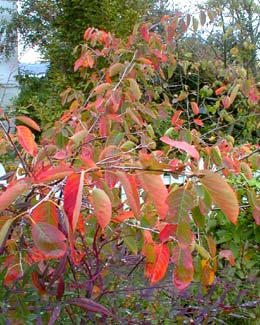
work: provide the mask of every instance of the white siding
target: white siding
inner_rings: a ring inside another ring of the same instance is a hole
[[[10,58],[5,58],[1,57],[0,60],[0,106],[6,109],[8,105],[13,97],[17,94],[19,90],[17,80],[16,82],[15,77],[18,73],[18,49],[16,46],[16,49]],[[6,0],[2,1],[0,0],[0,6],[3,7],[14,10],[17,10],[17,5],[16,1],[10,0]],[[9,19],[8,14],[1,14],[0,18]]]

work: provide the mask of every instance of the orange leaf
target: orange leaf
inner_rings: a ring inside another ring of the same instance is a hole
[[[80,172],[82,173],[79,175],[75,173],[71,174],[67,180],[64,190],[64,209],[67,215],[69,222],[71,228],[73,232],[76,230],[80,212],[84,182],[84,172]]]
[[[67,245],[63,242],[67,239],[66,238],[62,232],[52,225],[42,222],[40,222],[36,224],[33,224],[32,231],[32,235],[35,245],[46,258],[60,258],[65,254]]]
[[[227,86],[225,85],[222,86],[215,90],[215,95],[218,96],[223,92],[226,90]]]
[[[30,188],[31,184],[31,179],[29,178],[24,178],[19,180],[18,180],[11,183],[9,185],[5,191],[0,195],[0,212],[4,211],[7,207],[11,204],[22,194]]]
[[[239,205],[238,200],[234,191],[229,184],[225,181],[223,177],[209,170],[205,170],[201,172],[205,176],[201,178],[201,182],[206,189],[209,193],[213,203],[217,204],[230,221],[234,224],[236,224],[239,213]]]
[[[93,68],[95,61],[93,57],[89,52],[86,56],[87,66],[90,66],[88,67]]]
[[[45,222],[52,225],[56,227],[58,227],[58,217],[57,208],[54,203],[53,203],[49,201],[45,201],[47,202],[43,202],[34,209],[33,208],[32,216],[31,216],[35,223],[41,222]]]
[[[195,115],[199,114],[199,108],[197,103],[195,102],[191,102],[190,105],[191,103],[191,107],[194,114]]]
[[[30,118],[26,116],[16,116],[15,119],[20,121],[39,132],[41,131],[39,125],[34,121]]]
[[[123,187],[126,194],[128,204],[133,211],[136,218],[140,218],[140,199],[137,187],[135,175],[132,175],[121,172],[118,172],[117,175],[119,180]]]
[[[170,255],[169,249],[167,245],[163,244],[158,244],[155,248],[156,260],[151,273],[150,278],[150,283],[151,285],[157,282],[163,278],[164,277],[168,267]]]
[[[182,112],[181,110],[177,110],[174,114],[172,118],[171,123],[173,125],[175,125],[179,118]]]
[[[219,255],[224,258],[228,260],[230,262],[231,266],[235,266],[235,261],[233,253],[231,250],[223,250],[219,252]]]
[[[213,267],[210,265],[208,260],[202,260],[201,263],[202,270],[201,273],[201,281],[203,285],[208,286],[212,285],[214,281],[215,275],[215,273]]]
[[[38,149],[37,145],[34,140],[34,136],[30,129],[25,126],[17,126],[17,131],[18,141],[25,151],[31,155],[31,156],[35,157],[38,151]]]
[[[196,150],[194,146],[184,141],[177,141],[173,140],[170,138],[166,136],[160,138],[161,141],[171,146],[184,151],[192,157],[197,160],[198,160],[200,156],[199,157],[199,152]]]
[[[168,196],[168,192],[166,187],[160,175],[146,174],[140,174],[139,176],[142,186],[149,196],[154,204],[161,218],[165,218],[168,211],[168,206],[166,202],[167,196]]]
[[[94,189],[92,193],[93,199],[93,204],[98,224],[99,224],[101,228],[106,228],[110,221],[112,216],[112,207],[111,202],[108,196],[103,190],[99,189]]]

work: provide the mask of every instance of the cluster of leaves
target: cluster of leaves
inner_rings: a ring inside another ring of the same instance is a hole
[[[117,262],[124,260],[124,255],[116,253],[123,248],[125,256],[129,253],[141,258],[133,268],[133,272],[140,262],[145,261],[144,274],[151,286],[163,279],[171,266],[173,287],[182,292],[194,281],[200,281],[205,290],[213,284],[220,265],[227,260],[232,267],[236,266],[236,254],[228,247],[218,247],[211,222],[217,218],[231,228],[240,223],[240,206],[248,205],[253,212],[252,224],[260,225],[259,190],[254,184],[260,163],[259,146],[252,144],[235,145],[232,139],[219,138],[210,146],[198,130],[203,128],[198,103],[186,96],[185,114],[161,92],[159,97],[154,82],[158,77],[165,79],[165,71],[171,71],[176,64],[175,43],[179,30],[187,30],[190,17],[177,14],[172,17],[166,15],[161,19],[159,33],[155,27],[148,24],[137,26],[126,42],[117,38],[110,33],[90,27],[85,32],[80,55],[74,65],[74,71],[80,71],[82,90],[68,88],[61,93],[62,104],[69,107],[54,126],[41,133],[40,141],[36,141],[32,131],[41,132],[37,123],[27,116],[17,116],[15,130],[11,132],[12,122],[2,113],[0,122],[2,129],[1,148],[8,142],[22,164],[18,173],[7,174],[8,184],[0,196],[1,229],[0,234],[0,250],[3,256],[3,284],[12,292],[22,296],[27,287],[36,289],[49,303],[43,308],[50,324],[54,324],[64,309],[73,323],[74,319],[73,307],[86,311],[80,316],[82,321],[92,321],[96,317],[122,323],[123,317],[100,303],[101,299],[113,290],[116,282],[120,282],[120,276],[111,284],[111,273]],[[215,93],[223,110],[230,109],[237,95],[238,87],[248,86],[244,94],[248,103],[259,98],[258,90],[248,82],[237,79],[232,85],[230,93],[223,95],[224,86],[218,87]],[[178,136],[166,135],[156,139],[153,121],[162,121],[172,113],[171,124]],[[24,309],[38,312],[37,300],[30,300]],[[163,174],[170,174],[174,182],[168,187],[163,181]],[[233,178],[239,174],[246,180],[231,187]],[[16,304],[11,302],[3,310],[11,311],[16,308]],[[29,273],[33,282],[25,280]]]

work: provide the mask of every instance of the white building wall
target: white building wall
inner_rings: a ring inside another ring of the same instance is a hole
[[[16,96],[19,90],[18,84],[14,77],[18,74],[18,48],[16,45],[16,49],[12,55],[8,58],[0,57],[0,107],[6,109],[10,103],[12,98]],[[17,10],[17,1],[11,0],[0,0],[0,6],[6,8],[13,10]],[[0,14],[0,19],[7,19],[10,17],[7,12],[3,14]]]

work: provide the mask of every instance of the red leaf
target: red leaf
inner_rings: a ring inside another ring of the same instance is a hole
[[[17,131],[18,141],[25,151],[31,155],[31,156],[35,157],[38,151],[38,149],[37,145],[34,140],[34,136],[30,129],[25,126],[17,126]]]
[[[192,157],[197,160],[200,158],[199,153],[195,148],[193,145],[191,145],[184,141],[176,141],[171,139],[171,138],[165,136],[160,138],[161,141],[171,146],[184,151]]]
[[[80,212],[84,182],[84,172],[80,172],[82,173],[80,175],[75,173],[71,174],[67,180],[64,190],[64,209],[67,215],[69,222],[71,228],[73,232],[76,230]]]
[[[199,126],[203,127],[204,125],[203,121],[199,119],[194,119],[194,123]]]
[[[21,271],[20,264],[18,258],[18,256],[13,255],[9,255],[5,260],[3,264],[2,265],[3,269],[7,267],[7,272],[4,279],[4,285],[9,286],[7,285],[12,285],[15,280],[19,277],[21,276]]]
[[[123,187],[126,194],[128,204],[133,211],[136,218],[140,218],[140,198],[136,182],[136,176],[134,175],[127,174],[122,172],[118,172],[117,175],[119,180]]]
[[[163,278],[164,277],[168,267],[170,255],[169,249],[167,245],[163,244],[158,244],[155,248],[156,260],[151,273],[150,278],[150,283],[151,285],[157,282]]]
[[[251,102],[256,104],[257,102],[258,104],[259,97],[259,93],[257,89],[258,88],[251,87],[249,93],[249,99]]]
[[[194,266],[193,268],[192,256],[190,250],[191,249],[181,249],[177,247],[174,250],[173,257],[172,255],[172,260],[175,265],[173,276],[173,280],[174,284],[180,291],[185,289],[191,282],[193,280]]]
[[[235,266],[235,261],[233,253],[231,250],[223,250],[219,252],[219,254],[220,256],[225,258],[226,259],[230,262],[231,266]]]
[[[139,176],[142,186],[149,196],[154,204],[159,214],[162,219],[165,218],[168,211],[168,206],[166,202],[167,196],[168,196],[168,192],[166,187],[160,175],[146,174],[140,174]]]
[[[108,196],[103,190],[99,189],[94,189],[92,193],[93,199],[93,204],[98,224],[99,224],[101,228],[106,228],[110,221],[112,216],[112,207],[111,202]]]
[[[39,125],[34,121],[30,118],[26,116],[16,116],[15,119],[20,121],[39,132],[41,131]]]
[[[190,105],[191,103],[191,107],[194,114],[195,115],[199,114],[199,108],[197,103],[195,102],[191,102]]]
[[[29,178],[24,178],[11,183],[10,183],[6,190],[0,195],[0,212],[4,211],[7,207],[11,204],[22,194],[30,188],[31,184],[31,179]]]
[[[71,305],[77,306],[89,312],[98,313],[103,314],[103,315],[115,318],[115,317],[107,308],[100,304],[90,299],[86,298],[73,298],[68,301],[68,304]]]
[[[43,202],[34,209],[33,208],[32,216],[31,216],[35,223],[42,222],[44,222],[53,225],[53,226],[58,227],[58,217],[57,208],[54,203],[53,203],[49,201],[45,201],[47,202]]]
[[[31,275],[31,278],[32,282],[36,289],[38,289],[38,293],[41,295],[45,294],[46,292],[45,287],[43,282],[42,284],[39,280],[39,274],[35,271],[33,271]]]
[[[140,30],[142,37],[145,41],[149,41],[150,38],[148,29],[147,28],[144,24],[143,26],[141,26]]]
[[[205,176],[201,178],[201,182],[206,189],[209,193],[213,203],[217,204],[230,221],[234,224],[236,224],[239,213],[239,205],[238,200],[234,191],[229,184],[225,181],[223,177],[213,172],[208,170],[201,171]]]
[[[260,226],[260,205],[259,203],[259,207],[254,207],[253,210],[253,216],[257,226]]]
[[[36,174],[34,179],[35,183],[51,182],[52,181],[56,180],[61,179],[72,174],[73,170],[72,171],[71,167],[64,165],[60,165],[62,166],[55,167],[49,166],[45,168],[41,171]]]
[[[84,40],[89,40],[89,39],[94,31],[95,31],[95,28],[94,27],[91,27],[87,28],[84,34]]]
[[[166,242],[170,239],[172,239],[169,237],[175,237],[177,228],[177,224],[168,224],[160,231],[159,238],[162,242]]]
[[[33,224],[32,231],[32,235],[35,245],[46,258],[62,258],[66,251],[66,244],[63,242],[67,239],[66,238],[62,232],[52,225],[43,222],[39,222],[41,223]]]

